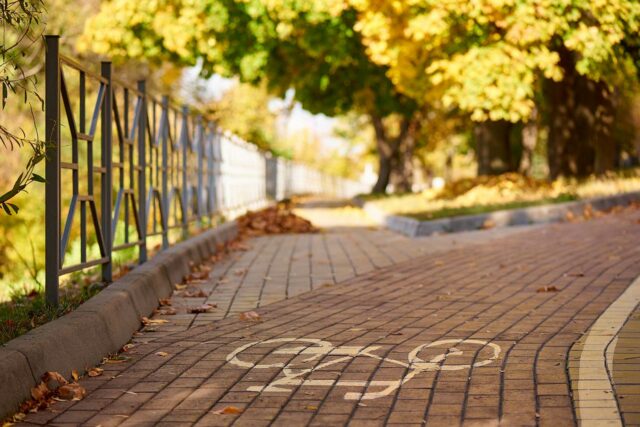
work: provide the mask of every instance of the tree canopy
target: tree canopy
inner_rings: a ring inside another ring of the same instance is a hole
[[[640,2],[633,0],[413,0],[406,1],[348,0],[360,12],[356,29],[362,34],[370,56],[375,63],[389,67],[389,76],[400,90],[420,102],[441,98],[445,107],[455,107],[470,114],[473,120],[507,120],[513,122],[529,119],[533,109],[541,78],[561,81],[565,72],[560,62],[561,51],[566,50],[576,56],[575,68],[578,73],[591,79],[613,83],[615,77],[632,57],[629,45],[635,45],[640,29]]]
[[[242,81],[257,84],[264,81],[275,95],[283,96],[288,89],[293,88],[297,98],[309,112],[332,115],[343,114],[354,109],[371,110],[382,116],[397,112],[411,111],[414,107],[413,102],[396,91],[395,87],[386,75],[387,67],[372,62],[366,53],[359,34],[353,29],[357,18],[356,10],[337,7],[338,3],[323,1],[268,1],[250,0],[244,1],[222,0],[131,2],[124,0],[114,0],[103,4],[100,13],[88,21],[81,47],[109,55],[115,59],[141,59],[153,62],[168,60],[186,65],[193,65],[200,60],[204,74],[218,73],[227,76],[238,75]]]
[[[616,165],[616,150],[611,128],[619,96],[611,89],[640,69],[640,3],[635,0],[301,0],[160,0],[140,3],[113,0],[102,4],[100,13],[88,21],[82,46],[119,59],[141,59],[152,62],[168,61],[189,66],[201,61],[204,74],[238,75],[243,82],[266,84],[271,93],[280,96],[293,87],[296,99],[309,111],[334,116],[354,111],[367,114],[374,129],[381,177],[374,190],[384,191],[393,168],[410,168],[416,140],[426,112],[435,109],[460,115],[485,125],[484,131],[475,132],[476,153],[485,152],[487,165],[497,156],[501,168],[478,168],[481,173],[498,173],[516,168],[518,138],[511,138],[519,128],[510,124],[529,121],[541,105],[547,109],[540,116],[548,127],[550,176],[600,173]]]

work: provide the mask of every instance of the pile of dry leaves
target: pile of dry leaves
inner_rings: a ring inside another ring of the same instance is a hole
[[[320,231],[309,221],[296,215],[292,212],[290,204],[280,203],[278,205],[254,212],[250,211],[237,219],[238,226],[240,235],[250,237],[271,234],[296,233],[314,233]]]
[[[80,400],[85,397],[86,391],[77,381],[80,377],[75,369],[72,373],[72,382],[67,381],[62,375],[57,372],[46,372],[42,377],[42,381],[36,386],[31,389],[31,399],[22,403],[19,412],[13,416],[9,425],[13,422],[19,422],[23,420],[29,412],[34,413],[40,410],[48,408],[54,401],[75,400]],[[102,369],[98,368],[94,368],[88,371],[88,376],[96,376],[102,374]]]

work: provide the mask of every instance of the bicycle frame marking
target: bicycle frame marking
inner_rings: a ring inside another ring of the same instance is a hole
[[[367,389],[382,387],[380,391],[348,392],[344,395],[345,400],[370,400],[386,396],[422,372],[442,370],[458,370],[488,365],[498,358],[502,348],[496,344],[481,340],[447,339],[419,345],[409,353],[407,362],[379,356],[373,353],[381,346],[341,346],[335,347],[329,342],[313,338],[277,338],[249,343],[236,349],[227,356],[227,362],[247,369],[269,369],[280,368],[285,376],[274,380],[266,385],[248,387],[246,391],[261,392],[290,392],[293,387],[303,386],[344,387],[360,387]],[[367,357],[404,367],[408,370],[403,377],[397,380],[351,380],[329,379],[305,379],[306,375],[330,366],[348,361],[356,357]],[[241,360],[238,356],[241,352],[259,344],[290,343],[293,342],[307,343],[312,345],[276,349],[271,354],[280,355],[310,356],[298,363],[314,362],[324,356],[341,356],[336,359],[321,363],[311,368],[293,368],[291,363],[278,362],[269,364],[258,364]],[[490,358],[468,365],[449,365],[443,364],[448,356],[462,355],[464,353],[453,346],[457,344],[473,344],[492,349],[492,354]],[[418,357],[419,352],[427,348],[450,344],[446,352],[426,361]]]

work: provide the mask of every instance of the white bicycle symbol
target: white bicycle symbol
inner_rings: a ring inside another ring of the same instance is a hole
[[[261,392],[290,392],[294,386],[324,386],[363,387],[367,389],[374,387],[382,387],[382,390],[375,392],[348,392],[343,396],[347,400],[376,399],[388,395],[422,372],[442,370],[449,371],[485,366],[497,359],[501,350],[497,344],[481,340],[465,339],[447,339],[417,346],[409,354],[406,362],[372,354],[381,346],[341,346],[335,347],[329,342],[312,338],[277,338],[248,343],[231,352],[226,359],[230,364],[249,369],[281,369],[284,376],[274,380],[264,386],[249,386],[246,391]],[[332,379],[307,379],[308,374],[349,360],[356,357],[368,357],[400,366],[406,368],[406,374],[398,380],[373,380],[367,381]],[[295,362],[280,362],[261,364],[240,360],[239,354],[250,348],[260,344],[287,344],[297,342],[303,345],[275,349],[271,354],[296,356],[302,359]],[[451,356],[461,356],[464,352],[455,347],[455,345],[476,345],[489,348],[492,354],[487,359],[469,364],[444,364],[445,360]],[[447,345],[446,351],[426,361],[417,356],[425,349]],[[316,365],[310,368],[293,368],[294,364],[312,363],[325,356],[342,356]]]

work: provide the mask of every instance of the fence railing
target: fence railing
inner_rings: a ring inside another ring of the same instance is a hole
[[[223,215],[229,217],[247,210],[264,206],[268,201],[305,193],[320,193],[342,197],[349,197],[368,190],[360,183],[326,175],[303,165],[261,151],[255,146],[219,129],[215,123],[184,106],[177,106],[167,97],[156,97],[147,92],[144,80],[132,86],[113,77],[111,62],[102,62],[99,74],[59,52],[59,36],[45,36],[46,54],[45,127],[47,147],[46,170],[46,300],[57,305],[60,276],[92,267],[101,266],[103,281],[111,282],[114,255],[120,251],[138,251],[132,255],[142,264],[148,259],[150,247],[161,250],[203,228],[214,226]]]

